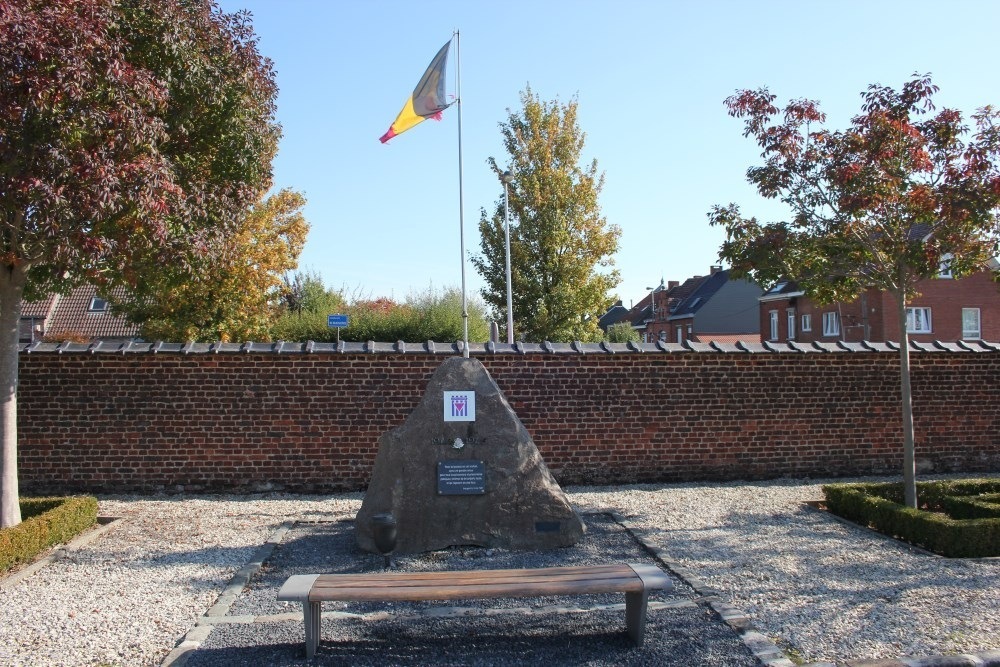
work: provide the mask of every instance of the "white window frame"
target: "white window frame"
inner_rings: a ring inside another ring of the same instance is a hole
[[[801,325],[800,330],[803,332],[811,332],[811,313],[806,313],[801,315]]]
[[[100,297],[95,296],[91,298],[88,308],[88,312],[107,312],[109,306],[108,301]]]
[[[962,308],[962,338],[966,340],[977,340],[981,339],[982,332],[981,313],[980,308]],[[967,329],[967,325],[966,316],[968,314],[975,314],[976,330]]]
[[[796,328],[796,312],[794,308],[790,308],[786,310],[787,336],[787,340],[794,340],[796,336],[795,326]]]
[[[770,336],[769,340],[773,341],[777,341],[779,337],[778,324],[778,311],[776,310],[769,311],[770,332]]]
[[[954,257],[954,255],[947,253],[943,255],[942,254],[939,266],[938,278],[943,279],[953,279],[953,273],[951,267],[951,263]]]
[[[839,314],[835,311],[823,312],[823,336],[840,336],[840,323]]]
[[[676,328],[676,343],[681,344],[683,341],[683,328],[679,324]]]
[[[929,307],[917,306],[906,308],[906,326],[908,334],[928,334],[933,332],[933,328],[932,309]]]

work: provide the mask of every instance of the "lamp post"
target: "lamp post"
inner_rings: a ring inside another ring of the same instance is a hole
[[[506,286],[507,310],[507,344],[513,344],[514,340],[512,302],[511,263],[509,217],[509,210],[508,189],[510,184],[513,180],[513,174],[508,169],[501,174],[501,179],[504,184],[504,205],[505,227],[505,264]]]

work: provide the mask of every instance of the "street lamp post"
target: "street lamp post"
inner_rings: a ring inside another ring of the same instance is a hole
[[[504,205],[505,227],[505,262],[506,284],[507,312],[507,344],[513,344],[514,340],[512,300],[511,265],[509,213],[508,188],[513,179],[513,175],[508,169],[502,173],[501,178],[504,184]]]

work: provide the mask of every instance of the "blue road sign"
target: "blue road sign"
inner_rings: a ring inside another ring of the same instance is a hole
[[[328,327],[333,328],[344,328],[348,327],[348,315],[344,314],[330,314],[328,317]]]

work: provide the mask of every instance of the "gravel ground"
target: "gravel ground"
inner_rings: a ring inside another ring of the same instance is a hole
[[[646,539],[719,592],[722,598],[750,616],[756,629],[798,658],[814,662],[1000,650],[1000,559],[952,560],[933,557],[836,521],[802,503],[821,498],[818,481],[779,480],[765,483],[698,484],[568,488],[569,497],[583,512],[617,511]],[[191,497],[101,497],[101,515],[122,517],[89,544],[63,552],[33,574],[0,581],[4,604],[0,606],[0,665],[158,665],[212,605],[232,577],[283,522],[307,522],[286,533],[284,546],[321,531],[349,525],[336,522],[358,511],[361,495],[296,496],[272,495]],[[424,664],[468,664],[468,655],[489,656],[517,655],[520,660],[544,659],[534,637],[549,636],[543,655],[568,655],[570,649],[642,661],[636,652],[615,654],[624,612],[614,609],[579,614],[518,614],[516,637],[507,638],[510,614],[478,614],[475,632],[468,633],[468,617],[384,617],[373,624],[374,607],[350,617],[325,620],[323,656],[335,663]],[[217,625],[199,650],[189,654],[189,664],[294,664],[301,660],[302,622]],[[743,649],[730,643],[735,634],[702,605],[656,609],[651,615],[646,645],[670,653],[685,645],[709,664],[726,664]],[[284,613],[267,591],[279,569],[309,566],[282,545],[234,604],[230,613]],[[444,568],[453,557],[466,564],[471,552],[451,549],[434,566]],[[601,532],[593,529],[582,545],[595,558],[605,552],[588,542]],[[392,654],[393,641],[405,635],[406,654]],[[332,621],[343,640],[333,643]],[[679,584],[676,599],[691,595]],[[551,640],[565,632],[570,639]],[[240,662],[253,654],[255,663]]]
[[[635,648],[625,634],[622,594],[520,599],[468,600],[455,603],[429,602],[403,603],[324,603],[323,643],[312,664],[365,666],[398,665],[522,665],[536,662],[556,666],[670,665],[751,667],[759,663],[744,643],[704,605],[697,605],[693,591],[677,578],[673,593],[652,593],[644,646]],[[381,571],[382,558],[359,551],[354,543],[352,522],[300,526],[290,532],[229,611],[230,618],[257,617],[254,624],[218,624],[184,667],[235,667],[239,665],[301,665],[304,657],[301,621],[261,622],[261,616],[299,612],[300,604],[278,602],[275,594],[288,575],[314,572]],[[393,571],[488,569],[600,564],[610,562],[653,562],[651,556],[627,531],[606,515],[587,515],[588,538],[574,547],[543,552],[519,552],[468,547],[399,558],[394,561]]]

